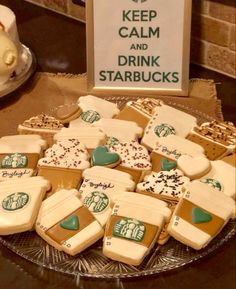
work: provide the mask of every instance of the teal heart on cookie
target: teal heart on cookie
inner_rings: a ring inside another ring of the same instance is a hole
[[[171,161],[165,158],[161,160],[161,170],[165,171],[169,171],[176,168],[177,166],[177,162],[175,161]]]
[[[208,213],[204,211],[200,208],[198,207],[196,207],[192,209],[192,219],[193,223],[197,224],[210,222],[212,219],[212,218],[211,214]]]
[[[70,230],[78,230],[80,226],[79,222],[79,218],[75,215],[73,215],[69,217],[65,220],[60,223],[60,225],[63,229]]]
[[[92,166],[108,166],[112,167],[116,165],[120,160],[120,157],[117,153],[113,153],[109,152],[107,147],[103,146],[99,146],[93,151],[91,159]]]

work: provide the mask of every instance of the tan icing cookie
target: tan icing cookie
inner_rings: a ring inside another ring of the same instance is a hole
[[[160,100],[151,98],[141,98],[136,101],[131,101],[127,102],[125,106],[115,118],[122,120],[132,121],[135,120],[138,125],[144,129],[155,112],[156,108],[164,103]]]
[[[146,173],[150,172],[152,168],[152,165],[150,161],[150,157],[146,148],[138,143],[137,141],[133,141],[131,142],[125,142],[114,145],[109,148],[110,152],[112,152],[116,153],[120,156],[121,160],[120,164],[116,169],[126,172],[132,175],[133,178],[136,183],[140,181]]]
[[[213,121],[209,123],[203,123],[200,127],[197,126],[193,128],[187,137],[190,140],[202,146],[205,150],[206,156],[207,154],[208,159],[213,160],[221,159],[223,157],[234,152],[236,147],[236,129],[233,123],[227,122],[223,122]]]
[[[51,116],[49,116],[45,114],[41,114],[41,115],[36,116],[24,121],[22,125],[18,125],[18,130],[19,134],[36,134],[42,136],[42,138],[46,140],[49,145],[53,145],[53,137],[62,127],[63,129],[63,124],[58,120]]]
[[[40,177],[33,177],[31,178],[15,180],[9,180],[3,183],[0,187],[0,235],[6,235],[18,233],[27,231],[32,229],[34,225],[36,218],[46,191],[50,188],[50,183],[44,179]]]
[[[52,188],[51,192],[53,193],[58,190],[64,188],[69,189],[73,188],[77,188],[80,184],[82,180],[82,171],[90,166],[88,159],[89,155],[87,151],[83,145],[77,140],[73,139],[69,139],[64,141],[60,141],[56,144],[55,144],[45,152],[45,157],[40,159],[38,163],[38,175],[43,176],[47,179],[52,183]]]
[[[79,117],[82,112],[82,111],[76,102],[71,104],[65,104],[60,106],[56,108],[55,112],[55,116],[60,122],[64,124],[69,122]]]
[[[156,147],[157,143],[160,138],[165,137],[169,135],[177,135],[183,138],[187,136],[190,131],[192,127],[196,126],[196,118],[188,114],[176,109],[166,105],[162,105],[156,108],[155,114],[152,117],[145,129],[143,137],[141,143],[147,147],[151,151]]]
[[[177,163],[178,168],[183,171],[183,173],[191,179],[196,179],[206,174],[210,171],[211,167],[211,162],[204,156],[198,156],[192,157],[187,155],[183,155],[178,158]]]
[[[195,181],[196,182],[189,183],[186,187],[186,191],[183,197],[178,204],[174,212],[167,230],[174,238],[188,246],[189,246],[197,250],[201,249],[207,245],[222,229],[230,219],[235,217],[235,202],[229,197],[203,183]]]
[[[81,252],[101,238],[103,236],[104,232],[100,224],[96,220],[91,213],[83,204],[79,199],[77,190],[62,190],[57,192],[45,200],[43,201],[36,223],[36,232],[49,244],[59,250],[62,250],[68,254],[75,255]]]
[[[235,167],[236,167],[236,154],[234,154],[236,153],[232,154],[223,158],[222,157],[222,161],[223,161]]]

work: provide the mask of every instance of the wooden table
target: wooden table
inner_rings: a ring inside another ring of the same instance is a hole
[[[184,289],[188,288],[195,289],[234,289],[236,282],[236,248],[235,244],[236,236],[234,238],[210,255],[192,264],[180,269],[157,275],[136,279],[123,280],[120,282],[117,280],[99,280],[75,278],[42,268],[25,260],[4,247],[0,245],[0,288],[15,289],[39,289],[37,288],[52,289],[89,288],[94,289],[118,288],[175,289]],[[20,0],[16,1],[12,0],[0,0],[0,4],[9,6],[16,14],[20,37],[22,42],[33,50],[36,56],[38,62],[37,71],[57,72],[78,74],[86,72],[85,24],[79,22]],[[225,119],[236,122],[235,80],[214,72],[199,67],[195,65],[191,65],[190,76],[199,78],[214,79],[217,84],[218,97],[222,100],[222,107]],[[7,125],[2,123],[0,125]]]

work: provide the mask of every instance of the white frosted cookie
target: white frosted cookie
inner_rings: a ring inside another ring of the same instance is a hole
[[[146,194],[155,198],[161,199],[168,202],[173,203],[171,202],[177,203],[182,196],[186,185],[190,181],[188,177],[185,177],[181,171],[177,169],[173,170],[156,172],[153,172],[148,175],[146,175],[143,182],[137,184],[136,192]]]
[[[136,266],[140,264],[155,244],[157,239],[166,220],[168,220],[171,214],[171,212],[166,206],[164,202],[142,195],[139,198],[139,194],[126,192],[116,202],[114,206],[109,220],[106,226],[104,239],[103,240],[103,254],[113,260],[119,261],[127,264]]]
[[[42,150],[41,144],[37,142],[32,142],[24,141],[18,142],[20,141],[7,141],[6,139],[0,142],[0,182],[10,179],[17,178],[26,178],[30,177],[35,174],[38,160],[41,154]]]
[[[131,121],[135,120],[135,121],[138,125],[144,129],[147,125],[154,113],[158,106],[160,106],[164,104],[161,100],[153,98],[141,98],[136,101],[131,101],[127,102],[125,106],[115,118],[117,119]]]
[[[206,157],[202,155],[193,157],[188,155],[183,155],[179,157],[177,161],[177,167],[181,170],[182,170],[184,174],[190,178],[191,180],[200,178],[209,172],[211,168],[211,163]]]
[[[80,187],[79,192],[81,195],[81,199],[83,203],[90,211],[103,227],[105,225],[110,214],[111,210],[116,198],[124,192],[127,191],[133,191],[135,187],[135,183],[132,181],[132,177],[128,174],[123,172],[100,166],[97,166],[87,169],[83,172],[83,182]]]
[[[167,170],[172,169],[177,167],[177,161],[180,156],[184,155],[193,156],[191,157],[197,156],[204,155],[204,149],[199,145],[179,136],[175,135],[167,135],[169,136],[159,138],[156,145],[155,149],[151,153],[151,158],[153,167],[152,170],[157,172],[161,170]]]
[[[107,119],[103,118],[93,124],[93,126],[100,128],[107,136],[108,138],[108,145],[112,145],[114,143],[123,142],[127,142],[135,140],[138,140],[142,135],[143,129],[137,125],[137,123],[133,121],[128,121],[116,119]]]
[[[34,134],[42,136],[42,138],[46,140],[49,146],[53,144],[53,137],[60,129],[64,127],[62,123],[60,121],[53,117],[45,114],[41,114],[24,121],[22,124],[18,125],[18,133],[21,134]]]
[[[45,200],[43,202],[38,215],[35,228],[37,233],[49,244],[59,250],[61,250],[71,255],[75,255],[81,252],[101,238],[103,236],[104,232],[101,226],[93,216],[89,210],[85,207],[78,197],[79,194],[77,190],[62,190],[57,192]]]
[[[33,228],[35,221],[43,199],[46,192],[50,187],[50,183],[44,179],[40,177],[33,177],[31,178],[15,180],[10,180],[3,183],[0,187],[0,235],[6,235],[23,232],[30,230]]]
[[[205,175],[200,179],[200,181],[209,185],[221,192],[234,199],[236,198],[236,168],[230,165],[223,161],[219,160],[215,161],[211,161],[211,170]]]
[[[201,182],[196,181],[189,183],[186,187],[186,191],[176,208],[171,219],[168,229],[169,234],[179,241],[197,250],[201,249],[207,245],[222,229],[230,219],[235,217],[235,202],[234,200],[211,187]]]
[[[143,137],[141,143],[146,146],[150,150],[155,149],[158,141],[161,137],[165,137],[172,134],[185,138],[193,127],[196,126],[197,122],[196,118],[191,115],[171,107],[167,105],[161,105],[156,108],[155,113],[152,117],[145,129]]]
[[[45,157],[40,159],[38,162],[38,175],[43,176],[51,182],[52,186],[51,193],[52,193],[63,188],[69,189],[73,188],[77,188],[80,184],[82,180],[82,171],[90,166],[89,159],[89,155],[85,147],[78,140],[74,139],[67,139],[69,140],[59,141],[50,148],[45,152]]]
[[[78,118],[74,120],[70,121],[69,127],[85,126],[90,125],[95,122],[102,118],[111,118],[115,116],[115,115],[119,113],[119,108],[118,110],[117,104],[113,103],[101,98],[92,95],[89,95],[85,96],[81,96],[78,100],[78,105],[82,111],[82,112]]]
[[[115,153],[116,153],[120,156],[121,160],[120,164],[115,168],[117,169],[126,172],[132,175],[133,178],[136,183],[140,181],[144,176],[146,174],[150,172],[152,168],[152,164],[151,163],[149,154],[146,148],[138,143],[137,141],[132,141],[130,142],[125,142],[119,143],[109,147],[109,151]]]
[[[191,141],[196,143],[202,146],[205,150],[206,156],[211,160],[215,160],[223,158],[223,157],[235,152],[236,146],[236,128],[233,123],[229,122],[221,122],[215,120],[215,121],[203,123],[201,126],[195,126],[190,132],[187,137]]]
[[[55,133],[54,139],[56,142],[68,139],[77,139],[86,147],[88,151],[93,151],[97,146],[104,145],[106,142],[106,134],[96,127],[77,127],[73,128],[62,128],[56,135]]]

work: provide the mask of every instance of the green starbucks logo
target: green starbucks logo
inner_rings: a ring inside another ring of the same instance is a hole
[[[223,191],[223,185],[217,180],[210,178],[205,178],[207,179],[202,179],[201,182],[206,184],[214,188],[219,191]]]
[[[108,207],[109,203],[109,199],[107,195],[105,193],[97,191],[93,191],[95,192],[92,192],[86,196],[83,202],[84,204],[91,212],[96,213],[100,213],[102,212]]]
[[[116,222],[113,228],[113,236],[115,236],[131,240],[138,242],[140,242],[143,240],[145,233],[146,229],[144,224],[141,222],[135,219],[126,218],[122,218]]]
[[[165,137],[172,134],[175,135],[176,133],[175,129],[171,125],[163,123],[164,124],[157,125],[154,129],[155,134],[159,137]]]
[[[28,159],[26,155],[18,153],[13,153],[15,154],[9,154],[4,157],[1,162],[1,168],[23,168],[27,167],[28,163]]]
[[[108,137],[106,145],[109,147],[111,147],[115,145],[118,145],[120,143],[118,139],[114,137]]]
[[[2,208],[7,211],[15,211],[21,209],[26,206],[29,201],[29,195],[23,192],[19,192],[8,195],[2,202]]]
[[[100,120],[101,117],[99,113],[95,111],[91,110],[90,110],[83,112],[81,115],[82,120],[89,123],[92,123],[96,121]]]
[[[148,0],[132,0],[133,2],[138,3],[143,3],[147,1]]]

